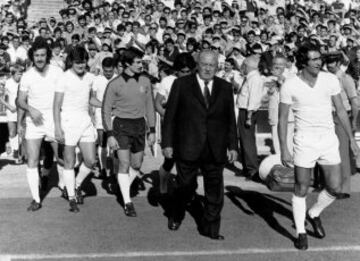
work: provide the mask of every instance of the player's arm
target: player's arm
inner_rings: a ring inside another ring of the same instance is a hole
[[[350,143],[352,151],[353,151],[354,155],[358,155],[359,153],[359,148],[356,143],[355,139],[353,135],[351,125],[349,120],[348,115],[345,109],[342,100],[340,92],[339,94],[333,95],[332,98],[333,105],[335,106],[336,111],[338,118],[339,118],[342,125],[350,140]]]
[[[13,113],[16,112],[16,107],[15,107],[11,105],[7,102],[7,96],[5,96],[5,100],[3,97],[0,97],[0,103],[2,104],[9,110]]]
[[[63,102],[64,94],[63,92],[55,92],[54,100],[53,105],[53,113],[55,129],[55,136],[56,140],[60,143],[64,143],[64,134],[61,125],[61,110]]]
[[[38,110],[29,105],[28,106],[27,97],[28,96],[27,92],[20,90],[19,89],[18,96],[18,103],[19,107],[29,114],[35,125],[41,125],[43,121],[43,117],[41,112]]]
[[[116,92],[116,80],[115,83],[111,82],[107,85],[103,99],[102,105],[101,107],[102,121],[104,128],[104,130],[107,134],[108,140],[107,142],[110,149],[114,150],[114,151],[119,149],[119,145],[114,137],[112,122],[112,108],[113,108],[116,101],[115,98],[117,97]]]
[[[283,103],[279,103],[279,112],[278,131],[279,139],[282,163],[286,166],[290,166],[292,161],[292,158],[290,153],[288,149],[287,139],[288,119],[290,107],[290,104]]]
[[[148,138],[149,144],[152,145],[154,144],[155,140],[155,135],[156,117],[155,113],[154,100],[153,93],[151,83],[148,91],[146,95],[146,116],[147,120],[150,130],[150,134]]]

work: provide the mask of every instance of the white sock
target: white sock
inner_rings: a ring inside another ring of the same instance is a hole
[[[333,202],[335,201],[335,197],[329,194],[326,190],[327,189],[323,189],[319,194],[318,197],[317,202],[310,208],[308,212],[310,217],[312,218],[320,216],[321,212]]]
[[[75,198],[75,174],[74,169],[64,169],[63,171],[63,175],[64,181],[67,191],[70,200]]]
[[[292,199],[292,203],[293,215],[297,234],[302,233],[306,233],[305,228],[306,207],[306,197],[299,197],[295,195],[293,195]]]
[[[82,183],[89,174],[91,171],[91,169],[87,168],[83,162],[80,166],[79,171],[76,177],[75,182],[76,188],[80,187]]]
[[[103,169],[107,169],[107,157],[108,151],[107,153],[107,148],[104,148],[100,146],[98,148],[98,154],[100,166],[100,170]]]
[[[58,179],[59,179],[58,183],[58,187],[62,189],[64,189],[65,185],[64,180],[64,176],[63,172],[64,170],[63,166],[62,166],[59,164],[57,164]]]
[[[118,173],[117,176],[118,181],[121,191],[121,193],[123,197],[124,203],[126,204],[131,202],[130,195],[130,181],[129,174],[127,173]]]
[[[131,185],[137,176],[140,177],[140,173],[139,171],[134,169],[131,166],[129,169],[129,177],[130,187]]]
[[[40,203],[39,184],[39,177],[38,168],[27,168],[26,172],[27,176],[27,178],[30,189],[31,194],[33,199],[38,203]]]
[[[19,150],[19,146],[18,135],[14,136],[16,137],[10,138],[9,139],[10,146],[12,150],[12,151],[17,150]]]

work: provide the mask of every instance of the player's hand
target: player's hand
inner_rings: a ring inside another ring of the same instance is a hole
[[[114,151],[119,150],[120,148],[117,141],[114,136],[110,136],[107,141],[107,143],[110,149]]]
[[[294,167],[293,160],[293,159],[290,153],[289,152],[289,151],[284,152],[286,153],[281,153],[281,161],[283,165],[283,166],[292,168]]]
[[[43,123],[43,119],[44,121],[42,113],[38,110],[34,108],[30,108],[29,111],[30,116],[36,126],[42,125]]]
[[[163,149],[163,153],[164,157],[169,158],[173,158],[173,149],[172,147],[168,147]]]
[[[60,128],[56,128],[55,131],[55,139],[58,143],[63,144],[65,143],[64,133],[62,129]]]
[[[156,140],[155,133],[150,133],[148,136],[148,142],[149,146],[153,146],[154,145]]]
[[[230,150],[228,153],[228,159],[229,163],[232,163],[236,161],[238,157],[238,155],[237,151],[233,150]]]

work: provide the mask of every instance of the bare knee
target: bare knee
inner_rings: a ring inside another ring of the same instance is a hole
[[[341,186],[339,185],[335,186],[327,186],[327,188],[326,189],[329,194],[335,197],[340,193],[341,193]]]
[[[303,184],[299,183],[300,184],[295,184],[295,189],[294,194],[299,197],[305,197],[307,194],[309,186],[307,184]]]
[[[129,171],[130,166],[130,162],[128,161],[120,160],[119,165],[119,172],[122,173],[128,173]]]

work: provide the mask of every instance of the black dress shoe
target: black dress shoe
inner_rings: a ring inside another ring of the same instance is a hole
[[[181,224],[181,222],[174,221],[172,218],[169,218],[168,223],[168,229],[174,231],[178,230]]]
[[[339,199],[346,199],[350,198],[350,194],[346,193],[339,193],[336,198]]]
[[[301,233],[297,236],[299,237],[295,239],[294,244],[295,247],[300,250],[304,250],[308,249],[308,245],[307,234],[305,233]]]
[[[217,235],[215,235],[209,236],[210,239],[215,240],[224,240],[225,238],[225,237],[219,234]]]
[[[137,214],[134,207],[133,203],[130,202],[130,203],[125,204],[124,211],[126,216],[132,217],[136,217],[137,215]]]
[[[312,226],[314,230],[314,236],[321,239],[325,237],[325,235],[326,235],[320,219],[320,217],[317,217],[311,218],[308,213],[308,219]]]

